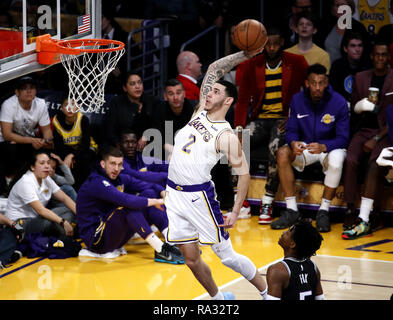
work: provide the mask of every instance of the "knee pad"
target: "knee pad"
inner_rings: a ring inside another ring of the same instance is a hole
[[[235,252],[232,247],[230,240],[226,240],[212,246],[213,251],[214,251],[224,265],[241,274],[248,280],[250,280],[254,278],[257,271],[255,266],[250,259],[242,255]]]

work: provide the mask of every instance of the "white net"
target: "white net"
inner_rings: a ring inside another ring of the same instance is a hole
[[[109,75],[115,68],[119,60],[126,50],[124,49],[111,51],[85,52],[79,55],[61,54],[61,61],[69,76],[69,85],[68,104],[67,109],[74,112],[79,111],[83,113],[87,113],[98,112],[101,107],[105,102],[104,96],[105,90],[105,84]],[[97,40],[97,44],[85,46],[83,42],[79,49],[108,49],[116,47],[116,44],[102,45]]]

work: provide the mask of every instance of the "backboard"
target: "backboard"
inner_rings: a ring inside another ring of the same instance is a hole
[[[42,70],[48,67],[47,65],[42,65],[37,62],[36,44],[35,40],[37,36],[45,34],[50,34],[52,38],[60,40],[65,39],[82,39],[101,38],[101,0],[12,0],[2,1],[0,5],[0,83],[16,78],[29,73]]]

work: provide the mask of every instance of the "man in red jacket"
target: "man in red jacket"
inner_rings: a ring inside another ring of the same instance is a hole
[[[265,194],[262,198],[259,221],[260,224],[269,224],[272,220],[272,206],[275,194],[278,188],[279,181],[278,177],[276,153],[279,147],[285,143],[285,127],[290,102],[293,95],[301,90],[306,78],[307,63],[303,56],[283,52],[284,39],[280,30],[273,27],[267,30],[268,40],[263,53],[237,66],[236,81],[239,88],[239,96],[235,111],[235,126],[245,127],[248,123],[252,132],[250,143],[252,161],[259,149],[264,148],[268,143],[268,163],[267,182],[265,188]]]
[[[197,84],[197,79],[202,75],[201,69],[202,65],[200,61],[198,56],[194,53],[190,51],[182,51],[178,56],[176,62],[178,73],[176,79],[180,81],[184,87],[187,99],[196,101],[199,100],[200,90]]]

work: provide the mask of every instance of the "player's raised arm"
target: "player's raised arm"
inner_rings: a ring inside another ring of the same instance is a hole
[[[198,113],[204,109],[206,98],[208,94],[212,89],[215,82],[221,78],[227,73],[233,69],[234,67],[259,53],[263,51],[263,47],[251,52],[247,52],[241,51],[224,57],[210,64],[208,69],[203,79],[200,91],[200,95],[199,104],[194,113]]]
[[[237,136],[228,130],[221,135],[218,140],[217,147],[219,151],[226,155],[231,166],[235,171],[238,176],[237,193],[236,201],[235,201],[231,215],[225,220],[224,227],[229,228],[233,227],[236,221],[239,214],[244,200],[247,194],[250,179],[249,170],[248,164],[239,140]]]

